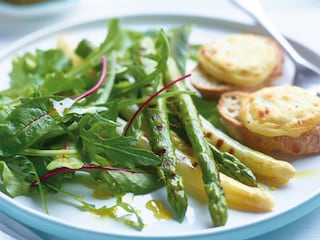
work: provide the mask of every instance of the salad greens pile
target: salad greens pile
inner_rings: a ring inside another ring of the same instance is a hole
[[[173,144],[170,138],[170,131],[175,131],[199,153],[198,157],[204,177],[204,184],[209,200],[209,211],[215,226],[225,225],[227,217],[225,198],[218,179],[218,163],[215,163],[210,147],[203,136],[194,115],[203,108],[206,117],[217,123],[218,118],[211,101],[210,106],[185,87],[183,82],[187,60],[194,58],[191,54],[195,52],[188,42],[191,26],[183,26],[166,30],[138,32],[121,26],[118,19],[111,19],[108,23],[108,34],[100,45],[96,46],[86,39],[79,42],[75,52],[83,60],[77,65],[60,49],[38,50],[15,57],[12,62],[10,89],[0,91],[0,186],[2,191],[11,196],[40,194],[45,209],[47,210],[46,199],[51,192],[57,192],[78,200],[86,210],[96,211],[95,206],[85,202],[79,197],[63,190],[63,183],[73,178],[77,172],[85,172],[95,180],[103,182],[117,199],[115,206],[105,207],[115,219],[129,223],[125,218],[116,215],[114,210],[120,208],[136,219],[131,225],[140,231],[143,227],[143,222],[134,208],[121,200],[124,193],[145,194],[165,186],[167,190],[168,198],[178,221],[183,221],[188,204],[183,182],[177,170]],[[148,136],[147,142],[141,142],[141,136]],[[223,164],[220,160],[219,167],[223,170]],[[207,110],[213,108],[213,114]]]

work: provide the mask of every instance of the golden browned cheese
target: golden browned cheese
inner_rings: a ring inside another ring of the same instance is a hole
[[[278,63],[278,48],[271,40],[266,37],[250,34],[236,34],[225,37],[227,38],[214,40],[202,46],[199,53],[199,65],[204,72],[218,80],[223,82],[240,86],[249,86],[258,84],[266,80],[274,70]]]
[[[295,86],[275,86],[273,87],[268,87],[247,95],[248,96],[242,99],[240,107],[240,117],[242,122],[246,128],[255,133],[270,137],[283,136],[298,137],[303,133],[308,131],[320,123],[320,99],[318,96],[312,95],[303,89]]]

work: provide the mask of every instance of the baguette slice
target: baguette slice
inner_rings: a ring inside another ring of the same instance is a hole
[[[277,57],[277,62],[273,70],[269,76],[263,81],[257,84],[253,85],[247,85],[245,86],[237,85],[218,80],[214,76],[207,74],[205,70],[198,64],[193,70],[190,79],[191,84],[207,99],[216,99],[222,94],[226,92],[233,91],[242,91],[251,92],[262,88],[268,86],[272,85],[273,81],[278,77],[282,75],[283,71],[282,69],[283,65],[284,53],[280,46],[273,40],[268,38],[267,41],[268,44],[272,45]],[[228,74],[228,68],[226,67],[224,69]],[[254,75],[254,68],[252,71],[252,75]],[[250,72],[245,73],[250,75]]]
[[[252,148],[262,152],[269,153],[275,152],[276,153],[283,153],[293,155],[302,155],[316,153],[320,152],[320,126],[319,124],[297,137],[282,136],[270,137],[251,132],[251,131],[246,128],[241,121],[240,114],[240,107],[241,101],[248,93],[237,91],[224,93],[219,100],[218,109],[224,123],[227,133],[232,137],[242,143]]]

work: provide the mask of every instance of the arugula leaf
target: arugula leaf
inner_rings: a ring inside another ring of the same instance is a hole
[[[28,97],[34,94],[35,93],[35,89],[33,85],[31,84],[26,83],[24,86],[12,88],[7,89],[0,92],[0,104],[3,105],[15,105],[20,99],[24,97]]]
[[[15,155],[14,157],[8,158],[4,158],[4,161],[0,161],[0,180],[2,179],[3,186],[9,194],[10,196],[14,197],[20,195],[27,195],[31,193],[30,184],[35,181],[39,181],[39,176],[38,171],[41,172],[46,162],[46,158],[42,157],[41,160],[35,158],[22,155]],[[41,184],[40,183],[38,189],[43,203],[46,210],[46,202]],[[35,167],[35,162],[37,167]]]
[[[21,195],[27,195],[28,193],[29,187],[29,183],[26,182],[20,174],[9,168],[5,161],[0,161],[0,178],[6,191],[10,196],[15,197]]]
[[[10,107],[17,105],[21,98],[29,97],[38,95],[37,89],[43,84],[47,75],[56,72],[62,72],[66,71],[71,68],[71,62],[68,58],[64,56],[61,50],[55,49],[52,49],[44,51],[42,50],[37,50],[33,53],[28,52],[21,56],[17,56],[13,59],[12,64],[12,69],[10,73],[10,88],[0,92],[0,120],[3,114],[2,107],[6,110],[6,109],[11,109]],[[74,90],[75,86],[71,89]]]
[[[175,60],[181,73],[185,73],[186,71],[186,61],[189,51],[189,36],[191,32],[192,28],[190,25],[184,25],[172,30],[169,33],[170,44],[171,46],[172,52],[172,56]]]
[[[54,71],[56,72],[49,73],[45,75],[43,82],[39,88],[40,94],[43,96],[53,95],[53,94],[69,92],[75,93],[79,93],[90,87],[89,85],[92,81],[86,77],[77,78],[73,77],[70,77],[62,71]]]
[[[80,136],[82,140],[85,151],[89,154],[91,161],[96,162],[104,166],[117,166],[126,167],[132,169],[137,166],[154,166],[161,163],[159,157],[150,151],[142,149],[136,148],[137,140],[132,137],[127,137],[117,134],[115,129],[116,125],[112,125],[110,122],[102,121],[95,122],[90,125],[87,124],[90,122],[90,116],[88,115],[79,121],[80,130]]]
[[[111,19],[108,23],[108,33],[105,39],[100,45],[100,46],[92,50],[84,60],[83,63],[69,71],[68,74],[70,77],[79,75],[86,71],[90,70],[90,71],[100,63],[100,60],[101,56],[105,55],[109,55],[112,51],[122,49],[124,46],[124,42],[127,38],[126,34],[126,30],[124,28],[120,27],[119,20],[120,19]]]
[[[140,172],[135,173],[123,171],[90,171],[90,173],[94,178],[99,179],[103,181],[107,184],[108,188],[114,192],[119,194],[124,193],[130,192],[136,194],[146,194],[158,189],[164,185],[160,178],[157,174],[154,169],[150,170],[147,173],[145,169]]]
[[[134,82],[127,81],[125,85],[121,82],[116,84],[114,91],[113,90],[114,97],[119,97],[127,95],[130,93],[134,93],[132,95],[136,97],[139,90],[147,84],[150,83],[160,75],[158,74],[162,74],[165,70],[169,54],[169,43],[167,42],[167,38],[165,33],[162,29],[158,33],[156,40],[156,47],[161,54],[162,55],[149,55],[148,58],[156,60],[157,64],[152,72],[146,75],[144,71],[137,63],[138,61],[134,60],[139,56],[135,56],[134,52],[137,52],[138,44],[132,46],[130,58],[129,62],[126,65],[127,70],[126,74],[133,77]]]
[[[11,94],[8,96],[14,97],[29,96],[33,92],[34,88],[42,84],[47,73],[59,71],[65,72],[71,68],[71,60],[64,56],[62,51],[58,49],[51,49],[46,51],[38,50],[33,54],[29,52],[24,54],[23,56],[18,56],[13,59],[12,65],[12,69],[10,73],[10,77],[11,79],[10,83],[11,89],[5,92]]]

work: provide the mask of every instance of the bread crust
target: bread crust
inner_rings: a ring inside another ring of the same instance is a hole
[[[218,109],[224,123],[227,133],[232,137],[242,143],[252,148],[262,152],[269,153],[269,154],[274,152],[279,153],[283,153],[293,155],[305,155],[320,152],[320,124],[318,124],[308,131],[297,137],[282,136],[270,137],[251,132],[241,122],[239,114],[241,101],[248,93],[237,91],[224,93],[219,100]]]
[[[244,86],[232,84],[217,80],[218,79],[206,73],[204,69],[198,64],[192,71],[190,79],[191,84],[202,94],[204,98],[211,99],[216,99],[220,97],[223,93],[231,91],[239,91],[252,92],[267,86],[270,86],[277,77],[281,76],[283,72],[282,68],[284,59],[284,53],[280,46],[272,39],[268,38],[268,42],[273,45],[276,52],[277,62],[273,70],[269,76],[263,81],[257,84]]]

